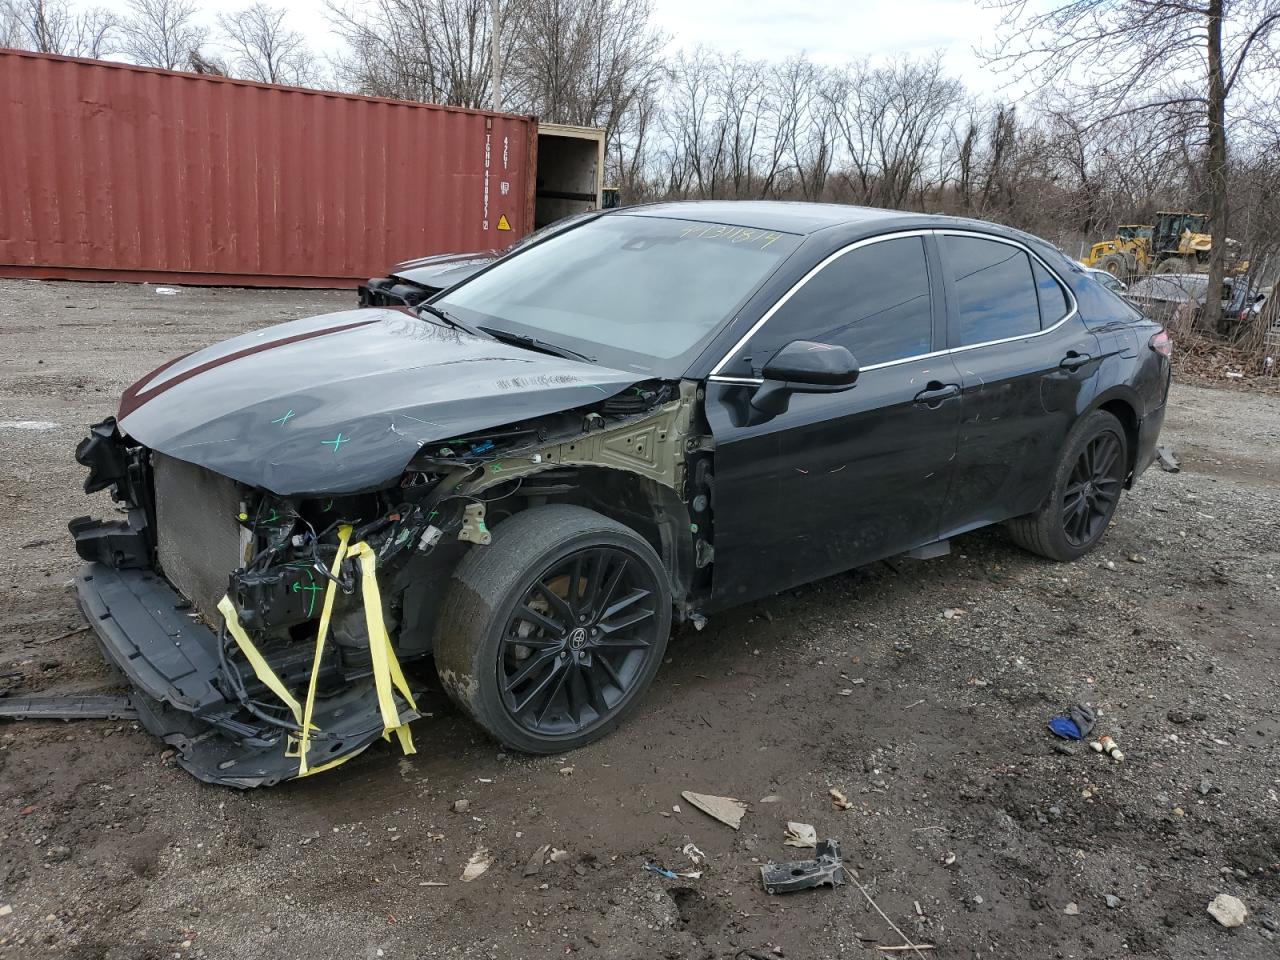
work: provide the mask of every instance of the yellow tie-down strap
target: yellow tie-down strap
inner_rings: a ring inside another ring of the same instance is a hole
[[[376,693],[384,728],[383,737],[389,741],[391,732],[396,733],[403,751],[408,755],[416,752],[407,722],[401,722],[392,691],[398,691],[414,712],[417,708],[395,653],[383,619],[381,599],[376,576],[376,555],[365,541],[348,548],[352,527],[345,524],[339,528],[339,542],[322,608],[305,705],[300,705],[259,652],[241,625],[233,603],[226,595],[218,606],[234,639],[250,663],[257,677],[288,706],[301,730],[300,736],[289,744],[286,755],[299,757],[299,777],[334,768],[362,752],[358,750],[332,761],[309,767],[307,761],[312,731],[317,729],[312,722],[318,677],[336,595],[336,582],[344,559],[349,556],[358,559],[361,570],[361,586]]]

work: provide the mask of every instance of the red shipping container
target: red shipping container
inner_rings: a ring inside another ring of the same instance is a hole
[[[88,60],[4,50],[0,52],[0,276],[266,286],[347,287],[384,272],[393,262],[434,253],[503,249],[533,228],[538,123],[532,118],[254,83]]]

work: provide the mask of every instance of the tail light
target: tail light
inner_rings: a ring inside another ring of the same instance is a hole
[[[1155,352],[1164,357],[1171,357],[1173,350],[1173,342],[1167,331],[1162,329],[1150,338],[1149,345]]]

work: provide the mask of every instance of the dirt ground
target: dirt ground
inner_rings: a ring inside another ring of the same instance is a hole
[[[904,943],[854,885],[769,898],[761,888],[758,863],[802,855],[783,844],[784,820],[800,820],[837,839],[866,892],[928,958],[1280,957],[1280,638],[1280,397],[1176,386],[1164,433],[1184,465],[1179,475],[1151,470],[1121,505],[1117,521],[1096,555],[1062,566],[1017,551],[997,529],[964,537],[941,560],[883,563],[715,617],[704,632],[683,631],[637,716],[608,739],[568,756],[535,759],[503,752],[438,697],[414,730],[420,752],[407,759],[380,745],[333,773],[244,794],[202,785],[173,765],[162,745],[130,722],[0,724],[0,956],[18,958],[534,958],[571,955],[610,958],[907,957],[876,948]],[[108,510],[106,494],[85,497],[72,451],[87,424],[109,414],[126,384],[173,355],[268,322],[346,307],[352,293],[186,289],[171,297],[137,286],[0,281],[0,501],[0,693],[86,693],[118,691],[66,587],[77,562],[64,524],[71,516]],[[1062,706],[1089,700],[1128,757],[1122,762],[1053,741],[1044,725]],[[737,796],[751,805],[738,833],[683,803],[681,790]],[[710,858],[702,879],[671,881],[643,870],[650,860],[681,870],[688,840]],[[1218,893],[1238,895],[1252,914],[1242,928],[1223,929],[1205,911]],[[464,863],[482,846],[494,863],[477,881],[459,882]],[[525,862],[546,843],[569,854],[526,877]],[[828,788],[844,790],[853,809],[834,809]]]

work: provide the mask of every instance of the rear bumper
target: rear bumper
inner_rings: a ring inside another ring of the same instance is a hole
[[[74,579],[79,606],[97,635],[104,656],[134,686],[133,700],[145,729],[177,749],[177,762],[197,778],[208,783],[239,788],[267,786],[298,776],[300,761],[289,753],[289,737],[282,727],[261,723],[238,700],[225,697],[218,635],[194,617],[191,605],[163,578],[150,569],[117,569],[99,562],[89,562]],[[323,734],[313,740],[321,755],[313,755],[312,765],[354,756],[383,734],[372,681],[352,683],[343,693],[320,700],[313,720]]]
[[[1133,477],[1134,483],[1155,459],[1155,453],[1166,412],[1167,403],[1149,413],[1139,424],[1138,437],[1138,446]]]

